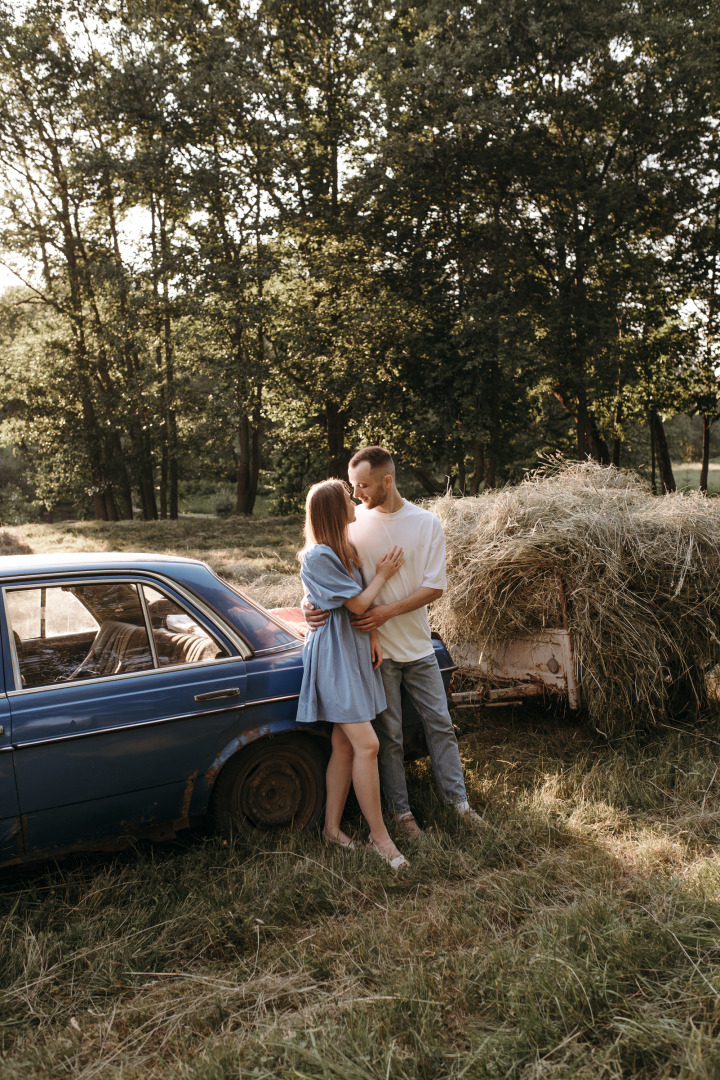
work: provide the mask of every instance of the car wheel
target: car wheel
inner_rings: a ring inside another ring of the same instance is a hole
[[[216,827],[225,835],[239,827],[261,830],[281,828],[299,831],[312,826],[319,820],[324,801],[326,757],[310,737],[298,735],[262,739],[246,748],[229,762],[219,775],[214,790],[211,814]]]

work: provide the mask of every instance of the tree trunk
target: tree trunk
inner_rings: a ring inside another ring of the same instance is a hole
[[[677,491],[662,420],[657,410],[653,408],[650,412],[650,418],[653,449],[664,493]]]
[[[348,456],[344,446],[345,432],[345,415],[336,402],[328,401],[326,405],[327,460],[327,478],[334,477],[345,478],[347,472]]]
[[[477,496],[483,479],[484,465],[484,446],[481,440],[477,439],[474,444],[474,470],[470,484],[470,496]]]
[[[443,493],[439,489],[436,480],[424,469],[420,467],[413,467],[412,472],[420,482],[428,495],[433,496]]]
[[[126,386],[133,410],[128,426],[132,455],[132,471],[136,478],[144,520],[157,520],[157,508],[154,489],[152,451],[148,432],[144,428],[142,417],[141,392],[139,382],[140,366],[136,342],[126,329],[126,339],[123,346]],[[121,317],[124,325],[129,326],[128,305],[129,293],[125,267],[122,256],[118,232],[114,193],[110,173],[105,173],[105,191],[108,225],[112,242],[113,258],[115,264]]]
[[[459,492],[463,497],[466,492],[466,487],[467,477],[465,461],[462,451],[460,457],[458,464],[458,484]]]
[[[238,412],[239,410],[236,515],[252,515],[257,495],[260,466],[260,433],[262,409],[262,382],[258,376],[247,375],[242,372],[248,365],[249,358],[243,345],[244,335],[244,319],[239,308],[234,326],[236,345]],[[261,191],[259,177],[256,177],[255,198],[255,264],[257,295],[260,312],[256,338],[257,371],[262,371],[265,357],[265,338],[262,314],[263,287],[261,229]],[[232,246],[226,231],[224,214],[220,205],[225,261],[233,265],[232,281],[238,305],[241,299],[240,280],[233,263]]]
[[[710,438],[712,425],[712,421],[707,413],[702,413],[703,431],[702,456],[699,489],[702,493],[707,494],[709,468],[710,446]]]
[[[169,515],[172,520],[177,520],[179,507],[178,500],[178,442],[176,409],[175,405],[176,395],[174,379],[174,351],[168,281],[166,277],[163,283],[164,316],[163,320],[165,365],[167,434],[168,478],[168,505]]]
[[[236,515],[251,515],[256,501],[259,478],[259,432],[260,390],[256,390],[252,409],[248,410],[244,401],[239,400],[240,416],[238,431],[238,445],[236,507],[235,511]]]
[[[595,416],[589,409],[582,393],[578,402],[576,414],[576,421],[578,441],[578,451],[581,459],[588,456],[606,466],[612,462],[606,441],[600,433]]]
[[[138,473],[139,491],[144,520],[157,520],[158,512],[154,482],[154,469],[149,431],[140,431],[137,442],[139,447],[138,455],[139,459],[137,467]]]
[[[164,434],[165,428],[164,422],[161,429],[163,432],[163,441],[161,449],[160,476],[160,518],[166,521],[168,514],[168,504],[167,500],[168,484],[168,465],[167,442],[166,438]]]
[[[237,465],[236,505],[235,514],[240,515],[252,515],[257,494],[258,476],[257,462],[258,454],[258,433],[253,428],[247,416],[242,416],[239,423],[238,434],[239,451]]]
[[[612,465],[618,469],[620,466],[620,454],[621,440],[618,435],[617,432],[622,419],[622,402],[618,400],[615,408],[613,420]]]
[[[106,487],[104,494],[104,499],[106,516],[105,519],[109,521],[115,522],[119,520],[119,515],[111,487]]]
[[[144,520],[157,520],[158,513],[153,481],[142,474],[139,479],[139,492],[142,511]]]
[[[118,431],[114,430],[110,437],[110,455],[118,481],[117,486],[119,490],[120,500],[119,516],[125,520],[133,520],[132,492],[121,439]]]
[[[487,469],[484,480],[484,490],[489,490],[495,487],[496,473],[496,466],[497,464],[495,455],[491,452],[488,457]]]
[[[100,520],[108,520],[108,507],[105,497],[107,482],[103,468],[102,444],[91,391],[82,294],[82,283],[79,271],[68,184],[63,165],[57,148],[54,144],[49,147],[53,166],[53,170],[60,197],[60,219],[63,236],[63,252],[68,278],[76,370],[82,387],[81,396],[84,432],[90,468],[95,516]]]
[[[109,520],[105,495],[107,484],[103,471],[101,450],[92,402],[88,393],[83,393],[83,416],[85,440],[89,462],[95,515],[98,520]]]
[[[611,461],[610,453],[606,442],[600,432],[594,415],[588,407],[584,390],[581,391],[576,400],[570,392],[560,385],[553,390],[554,395],[569,415],[573,417],[576,426],[577,446],[578,459],[582,460],[588,457],[592,458],[603,465],[609,465]]]

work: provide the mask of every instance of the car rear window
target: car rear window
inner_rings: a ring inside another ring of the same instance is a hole
[[[150,620],[158,663],[162,667],[179,664],[209,661],[230,655],[228,651],[212,636],[191,612],[158,588],[142,585]]]

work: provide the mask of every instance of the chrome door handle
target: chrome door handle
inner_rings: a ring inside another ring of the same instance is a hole
[[[236,687],[231,687],[226,689],[195,695],[194,700],[200,702],[231,698],[240,696],[240,689]]]

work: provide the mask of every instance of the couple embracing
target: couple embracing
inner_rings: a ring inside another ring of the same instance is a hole
[[[323,837],[329,842],[352,848],[354,842],[341,830],[341,819],[351,782],[370,831],[369,846],[394,869],[408,864],[389,835],[381,811],[380,786],[402,836],[411,841],[423,835],[410,810],[404,770],[401,687],[408,693],[422,720],[433,769],[443,800],[454,807],[469,828],[482,828],[482,820],[468,805],[457,744],[440,671],[435,659],[426,606],[446,588],[444,536],[437,517],[403,499],[396,488],[393,458],[381,447],[367,447],[354,454],[348,470],[357,508],[343,480],[328,480],[312,486],[307,498],[304,548],[301,554],[301,577],[305,591],[303,606],[310,629],[303,649],[304,673],[297,718],[298,722],[332,721],[332,751],[326,774],[327,800]]]

